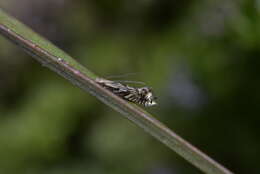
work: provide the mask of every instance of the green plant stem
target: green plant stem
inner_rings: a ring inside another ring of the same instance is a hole
[[[97,76],[93,73],[85,68],[68,55],[48,41],[43,38],[21,23],[0,10],[0,33],[25,51],[31,55],[43,65],[56,72],[77,86],[97,97],[97,98],[117,111],[143,129],[148,133],[177,153],[198,168],[206,173],[213,174],[231,174],[231,172],[187,142],[148,113],[139,107],[133,104],[131,104],[113,94],[99,85],[94,80]]]

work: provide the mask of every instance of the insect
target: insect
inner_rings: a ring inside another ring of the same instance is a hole
[[[101,78],[96,78],[96,80],[95,80],[98,84],[112,92],[118,96],[128,101],[135,103],[140,104],[146,107],[153,106],[157,104],[155,101],[157,97],[154,96],[152,91],[150,87],[142,87],[138,88],[129,86],[121,83]]]

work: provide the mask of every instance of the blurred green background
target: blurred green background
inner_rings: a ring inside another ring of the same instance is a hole
[[[123,80],[142,81],[153,88],[158,98],[159,106],[146,109],[184,138],[235,173],[260,174],[259,163],[260,150],[259,123],[260,109],[259,105],[260,97],[260,0],[221,0],[217,1],[197,0],[182,1],[178,0],[30,0],[0,0],[0,7],[23,22],[67,52],[89,69],[103,77],[133,73],[137,75],[127,77]],[[139,128],[93,97],[85,93],[56,74],[43,67],[32,58],[5,39],[0,36],[0,174],[7,174],[136,174],[197,174],[201,172],[163,145],[145,133]]]

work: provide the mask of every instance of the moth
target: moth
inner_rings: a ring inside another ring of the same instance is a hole
[[[158,98],[154,96],[154,95],[151,88],[149,87],[140,87],[140,88],[128,86],[129,85],[124,84],[114,81],[108,80],[101,78],[96,78],[95,80],[98,84],[107,89],[118,96],[128,101],[142,105],[146,107],[157,105],[158,104],[154,101]]]

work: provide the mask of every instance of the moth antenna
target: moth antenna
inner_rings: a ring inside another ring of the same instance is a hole
[[[126,83],[131,84],[129,83],[133,84],[137,84],[146,85],[144,82],[138,81],[134,81],[122,80],[118,80],[115,82]]]
[[[113,75],[105,77],[108,79],[119,78],[126,77],[131,75],[135,75],[139,73],[126,73],[128,74],[117,75]]]

